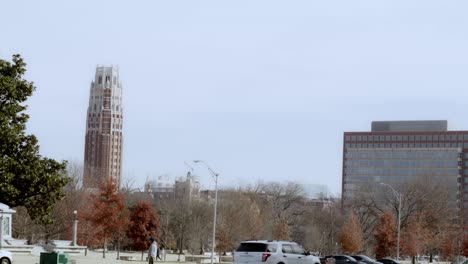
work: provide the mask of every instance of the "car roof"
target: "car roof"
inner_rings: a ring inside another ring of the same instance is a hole
[[[244,241],[241,241],[241,243],[284,243],[293,244],[297,244],[296,242],[283,240],[248,240]]]

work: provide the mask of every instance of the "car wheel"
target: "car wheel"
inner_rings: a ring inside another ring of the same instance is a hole
[[[0,264],[11,264],[10,260],[7,258],[3,258],[0,260]]]

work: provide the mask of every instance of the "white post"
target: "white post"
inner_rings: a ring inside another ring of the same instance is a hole
[[[77,216],[77,212],[75,209],[73,213],[74,214],[73,229],[73,235],[72,246],[77,246],[77,225],[78,221]]]

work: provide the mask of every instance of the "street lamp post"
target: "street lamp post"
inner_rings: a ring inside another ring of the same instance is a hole
[[[215,181],[215,196],[214,211],[213,224],[212,241],[211,260],[211,264],[215,263],[214,262],[215,239],[216,231],[217,208],[217,200],[218,187],[217,189],[218,179],[219,173],[214,172],[209,165],[205,162],[201,160],[195,160],[192,162],[197,163],[203,163],[207,168],[212,175]]]
[[[380,185],[383,185],[389,187],[392,191],[395,196],[398,200],[398,213],[397,222],[398,220],[397,227],[397,254],[396,259],[399,260],[400,239],[400,233],[401,215],[401,203],[402,197],[401,193],[397,192],[391,185],[384,183],[380,183]]]

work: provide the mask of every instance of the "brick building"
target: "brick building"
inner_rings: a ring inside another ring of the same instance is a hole
[[[84,161],[84,180],[83,184],[85,188],[98,188],[99,184],[108,179],[113,179],[120,188],[122,171],[123,119],[122,94],[122,86],[119,77],[119,72],[118,67],[114,66],[108,67],[97,67],[94,80],[91,82],[89,104],[87,114]]]

